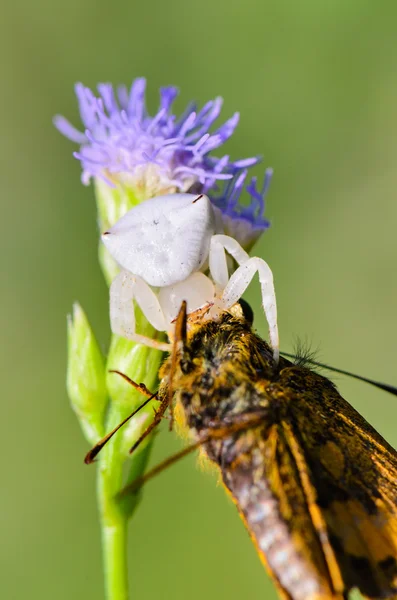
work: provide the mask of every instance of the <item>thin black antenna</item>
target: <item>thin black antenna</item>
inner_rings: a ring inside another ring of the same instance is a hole
[[[100,440],[95,445],[86,455],[84,459],[85,464],[90,464],[94,462],[97,455],[102,449],[118,430],[134,416],[143,408],[153,399],[157,397],[157,392],[151,396],[152,397],[147,398],[144,402],[122,421],[110,432],[106,435]]]
[[[312,360],[309,358],[305,358],[305,362],[307,362],[313,365],[338,373],[348,376],[367,383],[392,394],[397,396],[397,387],[389,384],[381,383],[363,376],[358,375],[344,370],[329,366],[329,365]],[[280,352],[280,354],[286,357],[296,359],[297,355],[285,352]]]
[[[84,460],[85,464],[90,464],[94,462],[97,455],[118,430],[150,402],[152,399],[157,398],[157,392],[152,394],[143,383],[137,384],[125,374],[117,370],[112,369],[108,372],[117,374],[123,378],[126,381],[135,389],[147,397],[148,398],[111,431],[95,444],[95,445],[86,455]]]

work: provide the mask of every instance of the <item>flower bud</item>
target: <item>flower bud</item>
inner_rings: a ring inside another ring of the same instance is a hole
[[[79,304],[76,303],[73,308],[73,316],[69,315],[68,320],[68,350],[67,389],[72,407],[78,418],[86,438],[91,443],[95,443],[104,434],[104,415],[107,404],[107,395],[105,377],[105,369],[102,355],[86,316]]]
[[[120,375],[109,371],[116,370],[128,376],[136,383],[144,382],[148,389],[154,393],[158,385],[158,373],[163,353],[143,345],[137,344],[119,336],[113,334],[107,362],[107,387],[110,397],[110,412],[115,414],[119,417],[123,418],[140,406],[147,397],[137,391],[124,379]],[[153,411],[159,405],[155,399],[150,402],[127,424],[123,428],[121,434],[120,453],[123,457],[128,457],[128,451],[153,419]],[[146,321],[138,307],[135,306],[137,330],[143,335],[153,338],[157,337],[162,340],[159,333]],[[110,421],[114,420],[110,414]]]

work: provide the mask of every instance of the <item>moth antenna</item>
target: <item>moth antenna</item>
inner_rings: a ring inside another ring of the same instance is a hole
[[[345,375],[367,383],[392,394],[397,396],[397,386],[393,386],[393,385],[376,381],[369,378],[327,365],[327,364],[312,360],[310,357],[305,357],[305,362],[309,363],[318,367],[326,369],[330,371]],[[295,354],[284,352],[279,353],[288,358],[296,358]]]
[[[110,370],[109,372],[118,374],[128,382],[136,390],[147,396],[147,399],[128,416],[111,431],[100,440],[95,445],[86,455],[84,459],[85,464],[91,464],[100,451],[119,429],[153,399],[157,396],[157,392],[152,394],[143,383],[138,384],[131,379],[125,374],[117,370]]]

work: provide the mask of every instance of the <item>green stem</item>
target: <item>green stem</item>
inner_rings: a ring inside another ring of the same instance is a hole
[[[111,478],[109,478],[109,470],[115,475],[114,469],[119,470],[120,466],[113,463],[113,469],[109,469],[109,464],[106,465],[106,461],[101,460],[98,470],[98,501],[100,517],[105,584],[105,594],[107,600],[128,600],[127,542],[127,533],[128,517],[122,509],[115,496]]]
[[[99,460],[97,476],[97,484],[98,506],[100,517],[106,600],[128,600],[127,523],[138,505],[141,495],[140,491],[123,498],[118,495],[123,486],[123,462],[120,457],[120,436],[111,440],[103,450]],[[144,472],[151,448],[151,439],[146,444],[131,462],[126,481],[126,485],[134,480]],[[113,429],[114,423],[120,422],[125,416],[124,412],[119,410],[112,410],[110,416],[109,429]]]
[[[114,521],[112,525],[102,525],[102,543],[105,579],[105,591],[107,600],[128,600],[128,581],[127,558],[127,526],[128,522],[127,518],[120,517],[117,521]]]
[[[145,440],[138,451],[130,457],[129,450],[152,419],[155,400],[142,409],[135,424],[131,421],[105,445],[99,456],[97,488],[98,504],[101,526],[106,596],[106,600],[128,600],[127,539],[127,529],[128,521],[138,505],[141,495],[140,491],[123,497],[119,495],[123,487],[143,474],[148,459],[151,446],[150,439]],[[156,389],[158,369],[162,358],[162,353],[113,335],[107,363],[108,370],[116,368],[127,374],[135,381],[145,383],[151,391]],[[107,381],[107,389],[110,399],[104,430],[110,431],[128,416],[132,410],[142,403],[142,395],[132,389],[120,376],[108,372]],[[148,324],[141,313],[137,311],[136,320],[143,334],[153,338],[154,332],[152,326]]]

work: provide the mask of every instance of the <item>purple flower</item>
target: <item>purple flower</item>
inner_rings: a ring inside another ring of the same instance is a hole
[[[263,184],[261,188],[257,190],[257,177],[252,177],[249,183],[246,186],[246,180],[248,173],[247,169],[236,169],[233,178],[225,183],[222,190],[217,193],[215,188],[209,190],[208,195],[215,206],[219,209],[224,227],[226,233],[237,239],[242,246],[249,249],[261,234],[270,227],[270,222],[264,217],[265,205],[265,199],[269,188],[273,173],[273,169],[269,168],[265,172]],[[240,204],[240,200],[244,187],[249,196],[249,205]]]
[[[161,194],[187,191],[207,193],[220,180],[234,180],[236,174],[259,161],[257,157],[231,162],[228,155],[216,159],[211,153],[223,145],[232,135],[238,123],[239,117],[237,113],[215,130],[210,132],[220,113],[222,102],[221,97],[206,103],[201,110],[197,111],[195,104],[189,104],[183,114],[178,118],[172,113],[172,105],[178,93],[178,89],[172,86],[161,88],[159,109],[155,116],[148,116],[145,104],[146,79],[140,78],[134,80],[130,90],[123,86],[114,91],[111,84],[98,84],[99,97],[80,83],[75,86],[81,116],[85,129],[84,133],[77,130],[62,116],[55,117],[54,123],[60,132],[73,141],[80,144],[80,150],[73,155],[82,162],[82,182],[87,185],[92,177],[102,179],[112,186],[120,183],[133,189],[137,199],[142,200]]]

